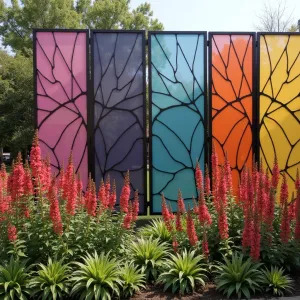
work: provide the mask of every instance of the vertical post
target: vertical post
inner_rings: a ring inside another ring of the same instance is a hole
[[[300,18],[298,21],[298,30],[300,33]]]

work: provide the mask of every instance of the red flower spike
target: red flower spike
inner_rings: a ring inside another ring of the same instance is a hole
[[[73,163],[72,152],[69,157],[68,165],[65,173],[64,180],[63,195],[63,199],[66,200],[68,199],[69,195],[69,193],[72,193],[73,183],[73,178],[75,171]]]
[[[286,201],[287,204],[289,195],[288,192],[288,187],[286,179],[286,175],[287,174],[283,173],[283,178],[281,186],[280,195],[280,205],[282,207]]]
[[[211,225],[212,223],[212,219],[207,207],[204,197],[201,195],[199,195],[199,200],[198,217],[199,221],[201,225]]]
[[[7,231],[8,235],[8,238],[10,242],[12,242],[16,241],[17,237],[17,230],[15,226],[10,224],[8,227]]]
[[[124,184],[121,192],[120,199],[120,209],[122,213],[126,213],[128,212],[128,208],[130,196],[130,185],[129,170],[126,174],[124,181]]]
[[[93,217],[96,216],[97,203],[96,192],[96,187],[94,182],[90,177],[88,187],[87,209],[89,215]]]
[[[25,171],[23,167],[21,153],[19,152],[17,159],[17,161],[14,167],[12,174],[12,182],[11,193],[12,201],[19,201],[20,199],[24,194],[24,185],[25,175]]]
[[[51,221],[52,221],[53,227],[53,231],[58,235],[62,235],[63,231],[63,227],[61,217],[58,199],[57,198],[57,192],[56,188],[55,179],[53,178],[51,182],[48,194],[48,196],[50,203],[50,208],[49,212]]]
[[[177,206],[178,209],[181,214],[185,213],[186,209],[185,211],[185,206],[181,191],[179,189],[178,191]]]
[[[181,215],[179,211],[180,210],[177,210],[176,219],[176,229],[178,232],[182,232],[183,230],[181,219]]]
[[[128,229],[130,229],[130,227],[132,220],[132,204],[130,200],[129,202],[128,209],[123,222],[123,228]]]
[[[76,211],[77,199],[77,184],[75,175],[74,172],[71,180],[69,184],[67,198],[66,210],[67,212],[70,216],[74,216]]]
[[[241,206],[245,206],[245,204],[247,201],[247,178],[248,176],[246,167],[245,169],[244,167],[241,174],[241,178],[239,186],[239,202],[243,205]]]
[[[50,158],[48,155],[45,160],[44,159],[42,166],[43,164],[42,173],[43,171],[42,180],[42,190],[47,192],[51,184],[51,171]]]
[[[187,226],[187,235],[191,246],[195,246],[198,241],[198,239],[195,228],[194,221],[192,217],[192,215],[190,209],[189,209],[187,214],[187,218],[186,222]]]
[[[30,153],[30,166],[32,171],[32,175],[35,179],[35,186],[38,186],[38,181],[42,182],[42,169],[43,167],[41,157],[41,150],[39,144],[38,134],[38,130],[36,130],[33,140],[33,141]]]
[[[199,162],[197,160],[195,172],[196,185],[197,189],[203,191],[203,178],[202,171],[201,171]]]
[[[114,179],[113,184],[112,191],[110,195],[109,202],[109,206],[110,210],[113,210],[116,203],[117,196],[116,193],[116,184]]]
[[[161,194],[162,202],[162,213],[163,219],[169,232],[173,231],[172,230],[171,219],[172,221],[171,215],[167,206],[167,204],[163,193]]]
[[[107,197],[106,196],[106,186],[102,178],[100,185],[100,186],[98,194],[98,198],[100,202],[102,210],[103,209],[105,209],[107,207],[108,203],[106,201]]]
[[[26,161],[25,166],[25,170],[24,187],[24,194],[27,196],[32,196],[33,194],[33,188],[31,172],[28,163],[28,161]]]
[[[107,208],[109,204],[110,193],[111,187],[110,179],[110,175],[108,175],[106,179],[105,188],[105,196],[106,194],[105,207]]]
[[[278,185],[280,176],[280,172],[278,162],[277,157],[275,156],[272,172],[272,177],[271,186],[273,190],[277,190]]]

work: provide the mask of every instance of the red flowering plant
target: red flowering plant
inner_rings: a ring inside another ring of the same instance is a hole
[[[63,257],[67,260],[72,260],[88,251],[110,251],[121,256],[126,246],[134,238],[133,231],[139,211],[139,195],[137,191],[133,192],[130,183],[129,171],[124,176],[124,185],[119,197],[120,208],[116,206],[118,199],[116,185],[108,176],[100,183],[98,191],[95,183],[90,176],[85,192],[80,177],[75,174],[75,169],[71,153],[67,166],[59,175],[51,173],[51,163],[49,157],[42,159],[37,132],[35,133],[30,156],[30,166],[26,161],[24,165],[20,153],[13,165],[11,173],[7,173],[4,164],[0,172],[0,258],[6,259],[12,248],[14,254],[28,257],[31,262],[46,262],[49,256]]]
[[[193,208],[186,209],[181,192],[178,193],[177,210],[174,215],[171,211],[168,202],[162,194],[162,213],[165,224],[172,236],[174,251],[180,251],[185,248],[195,248],[209,260],[221,260],[223,256],[231,256],[234,251],[241,251],[255,261],[261,261],[268,265],[277,265],[287,267],[300,266],[300,180],[298,171],[295,183],[296,192],[290,198],[288,188],[286,175],[284,171],[280,176],[280,169],[276,158],[270,175],[268,169],[265,170],[262,161],[260,164],[254,163],[251,169],[244,168],[241,172],[238,193],[233,190],[230,164],[226,153],[224,164],[220,166],[217,154],[213,147],[212,160],[212,182],[210,182],[209,173],[206,166],[204,179],[199,163],[195,166],[195,182],[198,196],[197,200],[193,197]]]

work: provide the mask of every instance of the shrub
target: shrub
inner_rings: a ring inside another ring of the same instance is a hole
[[[244,259],[243,254],[239,254],[238,252],[233,253],[231,261],[224,257],[225,263],[220,265],[220,269],[217,271],[216,282],[217,286],[217,290],[222,291],[225,296],[226,294],[228,298],[233,294],[237,295],[239,299],[244,295],[248,299],[250,299],[251,292],[255,293],[257,289],[260,290],[260,285],[262,282],[262,276],[260,271],[261,263],[254,263],[249,257],[245,262]]]
[[[275,267],[272,266],[270,270],[266,269],[262,271],[263,277],[263,284],[265,287],[267,292],[271,291],[275,296],[282,296],[286,293],[291,293],[292,289],[292,281],[288,275],[284,275],[284,269],[282,268],[279,269],[276,265]]]
[[[28,269],[26,266],[26,261],[20,261],[19,259],[15,260],[12,255],[10,261],[2,266],[0,266],[0,298],[8,300],[12,299],[26,299],[29,294],[29,290],[27,287],[29,275],[28,277]]]
[[[145,280],[145,275],[141,274],[141,270],[138,269],[138,266],[136,266],[132,263],[126,263],[122,268],[120,272],[120,277],[123,283],[122,286],[122,296],[125,298],[133,296],[134,293],[139,291],[140,289],[146,287],[144,286]]]
[[[71,296],[76,296],[82,299],[99,299],[103,300],[110,299],[113,294],[119,296],[120,292],[120,286],[123,284],[119,277],[119,266],[115,258],[110,258],[110,253],[106,254],[105,255],[103,251],[99,256],[95,251],[94,255],[87,254],[85,257],[82,257],[84,263],[78,262],[73,263],[79,268],[73,273],[73,277],[69,280],[75,284],[71,291]]]
[[[169,253],[169,249],[167,243],[158,241],[160,239],[155,239],[153,240],[151,236],[148,240],[141,238],[131,244],[130,251],[134,263],[140,267],[142,272],[145,273],[147,281],[156,280],[158,276],[161,271],[163,265],[163,261]]]
[[[68,279],[70,270],[68,265],[64,265],[62,261],[54,261],[49,257],[47,265],[41,264],[38,265],[39,269],[36,276],[30,281],[29,286],[32,289],[31,296],[37,296],[43,299],[63,299],[69,292],[69,284]]]
[[[196,255],[196,251],[187,252],[185,249],[182,254],[177,253],[177,255],[171,255],[170,258],[166,261],[165,266],[167,271],[163,273],[159,276],[159,280],[164,284],[164,291],[172,287],[172,294],[179,290],[182,295],[193,291],[195,287],[195,284],[199,283],[204,287],[206,277],[205,273],[205,269],[201,267],[201,261],[205,258],[201,255]]]
[[[150,238],[151,236],[155,239],[157,239],[157,238],[164,242],[172,242],[172,237],[165,224],[163,220],[161,219],[155,219],[151,220],[149,225],[147,225],[140,230],[141,235],[144,237]]]

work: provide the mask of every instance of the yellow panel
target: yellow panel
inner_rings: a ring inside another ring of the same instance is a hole
[[[272,167],[275,155],[277,156],[279,165],[281,172],[286,172],[291,195],[294,188],[294,181],[296,177],[297,168],[300,168],[300,63],[300,35],[291,35],[287,34],[279,35],[270,35],[266,34],[260,36],[260,113],[260,131],[259,135],[261,148],[261,156],[266,165],[270,168]]]
[[[273,119],[279,123],[277,126],[281,127],[283,131],[286,135],[291,144],[295,144],[299,139],[299,134],[300,133],[295,130],[299,125],[299,120],[284,107],[282,107],[273,112],[268,114],[269,118]]]

